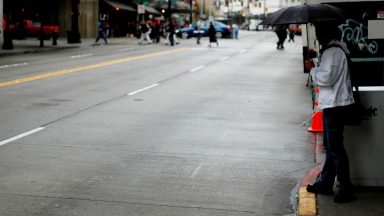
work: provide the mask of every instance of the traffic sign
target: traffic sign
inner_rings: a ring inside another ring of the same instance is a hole
[[[138,14],[144,14],[145,12],[145,5],[138,5],[138,10],[137,8]]]

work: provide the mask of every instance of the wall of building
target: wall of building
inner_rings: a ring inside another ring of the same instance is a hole
[[[80,34],[82,38],[89,38],[96,37],[98,30],[97,25],[98,27],[99,13],[99,0],[80,0],[79,11],[80,14],[78,18],[79,22],[79,28]],[[72,16],[71,4],[72,0],[60,0],[59,19],[59,24],[61,29],[60,36],[63,37],[67,37],[67,31],[71,30],[71,14]]]
[[[98,32],[99,11],[99,0],[80,0],[80,6],[79,27],[80,33],[83,37],[87,38],[92,37],[96,37]]]

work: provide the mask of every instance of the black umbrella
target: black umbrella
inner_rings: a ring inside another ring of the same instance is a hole
[[[327,4],[302,4],[304,5],[299,5],[283,8],[271,14],[264,19],[260,24],[263,25],[270,25],[291,24],[302,24],[319,22],[330,21],[338,21],[345,20],[345,12],[341,9],[335,6]]]

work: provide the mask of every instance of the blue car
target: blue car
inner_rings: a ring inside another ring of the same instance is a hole
[[[177,29],[176,32],[177,36],[183,38],[187,38],[196,37],[198,34],[197,26],[198,25],[194,24],[191,26],[185,27]],[[230,26],[218,21],[212,21],[216,30],[217,34],[224,38],[228,37],[232,37],[232,29]],[[205,21],[202,23],[202,27],[200,30],[202,36],[207,36],[209,27],[210,21]]]

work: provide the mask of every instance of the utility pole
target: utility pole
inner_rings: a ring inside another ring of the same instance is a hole
[[[206,18],[206,9],[205,0],[203,0],[203,14],[205,20]]]
[[[190,0],[190,24],[194,23],[193,22],[193,0]]]
[[[170,19],[172,15],[171,8],[171,0],[168,0],[168,19]]]
[[[80,0],[71,0],[72,15],[71,16],[71,30],[66,33],[68,33],[67,37],[68,43],[81,43],[79,29],[78,16],[79,18],[79,10]]]
[[[203,6],[203,0],[200,0],[199,9],[199,14],[201,19],[203,16],[203,9],[202,4]]]
[[[267,0],[264,0],[263,5],[263,10],[264,20],[267,15]]]

